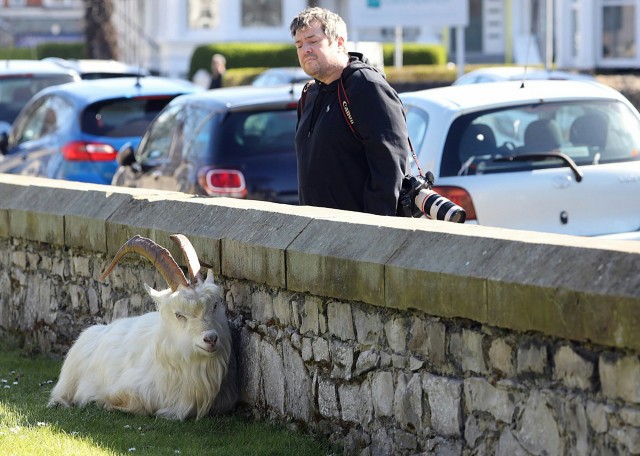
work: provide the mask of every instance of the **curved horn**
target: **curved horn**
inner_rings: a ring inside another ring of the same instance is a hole
[[[181,284],[186,287],[190,285],[181,269],[175,261],[168,250],[157,244],[153,240],[136,235],[128,241],[120,248],[107,268],[100,278],[100,280],[104,280],[111,272],[122,257],[129,253],[137,253],[152,262],[156,268],[164,278],[172,291],[176,291]]]
[[[186,236],[179,234],[174,234],[169,236],[179,247],[187,264],[190,276],[191,282],[193,284],[202,279],[201,274],[201,266],[197,256],[197,254],[193,246]]]

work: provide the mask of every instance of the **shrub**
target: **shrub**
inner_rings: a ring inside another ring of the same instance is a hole
[[[188,73],[188,77],[190,80],[198,69],[204,69],[210,72],[211,62],[211,57],[217,53],[224,55],[227,61],[227,68],[231,69],[236,68],[257,68],[291,66],[298,66],[298,61],[296,51],[293,44],[278,43],[238,43],[230,42],[206,45],[197,47],[193,52]]]
[[[441,45],[435,44],[403,43],[403,65],[445,65],[447,57],[445,48]],[[389,43],[383,43],[383,55],[385,67],[394,65],[395,44]]]

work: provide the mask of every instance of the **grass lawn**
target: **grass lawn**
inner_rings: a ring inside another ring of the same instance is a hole
[[[283,427],[263,422],[247,421],[238,417],[212,417],[181,422],[105,411],[94,406],[82,408],[46,408],[49,394],[55,383],[62,363],[43,357],[27,357],[14,350],[4,350],[0,344],[0,454],[9,456],[96,455],[231,455],[327,455],[332,453],[329,447],[304,434],[290,431]]]

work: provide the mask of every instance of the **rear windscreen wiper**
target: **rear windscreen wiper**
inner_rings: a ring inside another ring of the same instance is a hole
[[[560,152],[542,152],[540,153],[528,153],[494,158],[493,161],[498,162],[528,161],[550,159],[560,159],[569,167],[570,167],[574,174],[577,182],[582,182],[583,174],[570,156]]]

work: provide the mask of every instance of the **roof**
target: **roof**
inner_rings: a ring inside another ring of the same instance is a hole
[[[188,95],[184,95],[175,100],[175,102],[195,101],[212,105],[221,108],[226,107],[232,109],[260,105],[267,105],[277,103],[297,103],[303,86],[301,83],[297,85],[279,86],[272,87],[240,86],[215,89]]]
[[[450,86],[400,94],[403,100],[414,99],[427,99],[439,104],[447,106],[457,110],[473,110],[479,107],[489,109],[495,106],[503,106],[507,104],[521,104],[529,102],[537,102],[541,100],[554,101],[591,98],[609,99],[614,98],[621,100],[625,99],[620,93],[605,85],[596,82],[584,81],[532,80],[524,82],[524,88],[521,81],[505,81],[454,86]]]
[[[82,99],[89,103],[107,98],[111,96],[122,97],[149,96],[167,94],[180,94],[203,90],[189,82],[182,80],[159,77],[122,77],[124,78],[84,80],[58,85],[43,89],[48,93],[65,93],[70,94],[71,98]]]
[[[63,68],[53,63],[39,60],[0,60],[0,73],[5,75],[10,74],[70,74],[79,79],[77,72],[67,68]]]
[[[63,67],[75,70],[82,75],[101,74],[112,74],[117,75],[121,74],[136,75],[150,75],[149,71],[138,66],[128,64],[120,61],[104,59],[64,59],[51,57],[42,60],[51,62]]]

